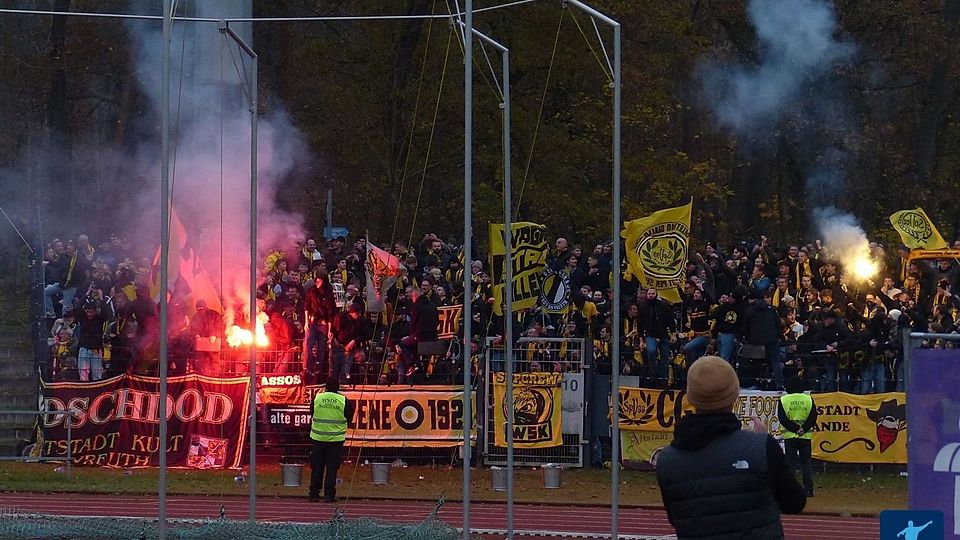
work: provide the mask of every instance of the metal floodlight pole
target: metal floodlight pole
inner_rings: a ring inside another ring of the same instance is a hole
[[[502,107],[503,169],[504,197],[503,206],[504,210],[505,280],[505,321],[504,338],[506,346],[506,393],[505,400],[509,404],[506,429],[507,435],[507,531],[508,539],[512,540],[514,536],[514,438],[513,434],[514,418],[514,388],[513,381],[514,365],[513,334],[512,267],[513,263],[512,252],[512,218],[511,214],[512,198],[510,117],[509,64],[509,50],[504,48],[501,52],[502,60]]]
[[[613,29],[614,50],[613,75],[613,104],[612,149],[613,171],[612,209],[613,261],[612,312],[616,317],[620,312],[620,284],[621,246],[619,235],[621,224],[621,38],[621,26],[618,22],[578,0],[567,0],[568,4],[578,8],[596,20],[602,21]],[[618,539],[619,497],[619,466],[620,444],[619,413],[620,353],[620,338],[621,328],[619,324],[613,324],[611,335],[611,401],[613,405],[613,413],[611,417],[611,437],[612,441],[611,464],[611,539]]]
[[[168,430],[167,413],[168,371],[168,268],[170,253],[170,216],[171,212],[169,187],[170,175],[170,156],[169,151],[170,133],[170,46],[172,27],[172,0],[163,0],[163,17],[161,71],[161,171],[161,242],[160,265],[160,317],[159,370],[159,421],[158,535],[161,540],[166,539],[167,443]]]
[[[472,405],[471,395],[472,389],[471,371],[472,365],[472,272],[464,271],[463,328],[463,364],[464,373],[463,396],[464,407],[463,438],[463,494],[462,505],[463,513],[462,534],[463,540],[470,540],[471,451]],[[473,71],[472,48],[473,20],[473,0],[465,0],[464,61],[464,94],[465,98],[464,113],[464,223],[463,227],[464,243],[463,247],[465,260],[472,257],[472,160],[473,156],[472,143]]]
[[[503,190],[503,200],[504,220],[503,226],[504,246],[504,300],[502,306],[504,317],[505,376],[506,380],[505,399],[506,403],[512,403],[514,394],[513,379],[513,354],[514,356],[512,318],[513,306],[512,267],[513,263],[512,252],[512,218],[511,211],[512,201],[510,112],[509,49],[477,30],[471,29],[473,34],[481,40],[497,49],[501,54],[503,75],[501,88],[502,128]],[[513,434],[514,414],[513,407],[509,407],[505,426],[507,446],[507,533],[509,540],[514,537],[514,447]]]
[[[221,32],[233,39],[241,50],[249,56],[252,62],[249,81],[241,81],[249,85],[250,127],[250,252],[250,270],[249,323],[252,338],[249,355],[249,384],[248,399],[249,473],[248,477],[249,493],[249,521],[256,522],[256,419],[257,415],[256,404],[257,346],[256,342],[257,330],[257,288],[256,279],[257,257],[257,119],[258,93],[257,87],[258,73],[258,55],[225,21],[221,21],[218,27]]]
[[[513,369],[512,302],[512,272],[511,167],[509,49],[466,23],[457,19],[457,23],[464,31],[465,54],[472,42],[466,38],[467,34],[471,34],[501,52],[503,76],[501,91],[503,157],[504,169],[504,262],[505,276],[504,301],[502,306],[506,321],[504,331],[506,367],[506,402],[513,403]],[[505,428],[507,435],[507,537],[513,539],[513,523],[514,519],[513,502],[513,426],[513,410],[511,407]],[[467,531],[468,506],[466,497],[464,504],[465,509],[464,530]],[[464,308],[465,323],[470,314],[466,311],[468,303],[465,295]],[[472,62],[472,50],[469,57]],[[465,275],[465,281],[470,277]],[[470,102],[472,105],[472,91]]]

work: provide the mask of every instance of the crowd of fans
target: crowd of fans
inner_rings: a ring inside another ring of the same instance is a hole
[[[553,313],[539,306],[505,317],[496,316],[488,263],[464,257],[461,249],[429,233],[413,246],[401,241],[383,247],[402,261],[401,277],[385,296],[385,309],[371,312],[365,305],[366,239],[333,238],[321,246],[312,238],[269,254],[260,273],[258,304],[269,344],[260,352],[259,371],[275,374],[302,374],[308,382],[321,382],[332,376],[352,384],[454,382],[460,377],[459,340],[438,340],[438,308],[463,303],[463,272],[470,272],[473,321],[470,351],[477,369],[487,343],[500,348],[506,320],[518,338],[517,370],[570,370],[572,349],[537,345],[546,338],[584,339],[597,371],[610,373],[612,325],[619,325],[622,374],[639,376],[643,387],[683,387],[685,370],[700,356],[712,352],[733,363],[746,387],[781,389],[786,376],[801,374],[808,390],[870,393],[903,389],[902,329],[950,333],[958,332],[960,263],[952,258],[908,261],[909,250],[901,246],[889,259],[881,246],[871,245],[880,272],[873,278],[854,281],[841,265],[825,257],[820,242],[773,247],[766,237],[733,245],[728,252],[710,241],[691,255],[678,303],[666,302],[655,289],[643,289],[624,264],[614,265],[610,243],[598,243],[588,251],[559,237],[551,249],[546,265],[568,275],[572,288],[568,307]],[[52,353],[46,376],[88,381],[121,372],[155,373],[159,332],[157,308],[147,283],[151,261],[117,234],[95,247],[84,234],[71,241],[52,240],[47,249],[45,303]],[[194,371],[214,375],[241,373],[246,369],[242,352],[225,345],[225,318],[201,301],[191,306],[171,306],[169,358],[171,373]],[[611,313],[613,268],[622,268],[620,314]],[[949,347],[951,341],[929,345]]]

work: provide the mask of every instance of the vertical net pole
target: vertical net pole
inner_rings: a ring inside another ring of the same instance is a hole
[[[252,61],[250,76],[250,131],[251,135],[250,160],[250,322],[253,339],[250,349],[249,414],[249,521],[256,522],[256,419],[257,415],[256,404],[256,372],[257,300],[256,296],[257,290],[256,276],[257,262],[257,133],[257,117],[258,95],[257,87],[258,69],[258,56],[248,48]]]
[[[161,242],[160,265],[160,317],[159,368],[159,422],[158,535],[161,540],[166,539],[167,444],[167,410],[168,340],[167,336],[168,326],[168,278],[170,222],[170,195],[169,191],[170,169],[169,157],[170,69],[170,45],[172,26],[172,0],[163,0],[163,36],[161,66],[161,163]]]
[[[502,57],[503,85],[502,91],[503,99],[502,125],[503,153],[503,175],[504,243],[505,251],[504,266],[505,270],[504,285],[505,296],[504,305],[504,335],[506,363],[506,392],[505,401],[507,405],[506,423],[507,447],[507,537],[512,540],[514,536],[514,442],[513,438],[514,410],[513,404],[514,396],[513,376],[514,370],[513,356],[514,356],[512,284],[513,275],[512,268],[513,261],[512,252],[512,218],[511,214],[512,200],[510,118],[509,69],[509,51],[504,50],[500,52]]]
[[[613,169],[612,220],[614,274],[613,287],[613,317],[620,317],[620,279],[621,244],[618,233],[621,225],[621,26],[614,23],[614,54],[613,139]],[[619,321],[614,321],[612,337],[612,353],[616,363],[611,375],[611,398],[614,405],[612,417],[612,445],[611,468],[612,473],[611,512],[611,539],[616,540],[618,536],[620,432],[619,425],[619,383],[620,379],[619,358],[619,332],[621,328]]]
[[[464,372],[463,397],[464,408],[463,437],[463,494],[462,503],[463,515],[462,534],[463,540],[470,540],[471,443],[472,406],[471,397],[472,383],[471,379],[472,353],[470,345],[472,341],[472,273],[464,270],[463,335],[463,350]],[[472,257],[472,109],[473,103],[472,86],[473,72],[472,49],[473,15],[473,0],[465,0],[464,61],[464,93],[465,97],[464,114],[464,224],[463,228],[465,260]]]

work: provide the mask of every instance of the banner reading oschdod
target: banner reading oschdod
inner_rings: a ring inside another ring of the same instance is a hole
[[[907,419],[912,433],[909,439],[908,490],[909,508],[939,510],[943,512],[946,538],[960,538],[960,369],[956,368],[960,360],[960,349],[913,349],[908,367],[907,388],[911,400]],[[886,424],[891,427],[896,418],[887,419]]]
[[[620,396],[619,417],[620,429],[626,431],[663,432],[672,432],[680,417],[694,411],[694,407],[685,399],[685,392],[678,390],[664,390],[621,387],[619,391]],[[783,392],[748,390],[741,390],[732,410],[738,417],[746,428],[750,427],[752,418],[757,417],[767,426],[768,432],[778,438],[782,435],[778,414],[779,397]]]
[[[348,423],[346,446],[409,447],[449,447],[462,445],[463,435],[463,386],[439,386],[406,386],[402,387],[360,386],[340,392],[355,404],[355,413]],[[323,387],[307,386],[304,393],[304,403],[271,407],[268,411],[268,420],[273,427],[292,428],[306,437],[309,432],[311,421],[311,405],[308,404]],[[476,438],[476,399],[471,399],[473,414],[471,438]]]
[[[657,211],[645,217],[624,223],[624,229],[621,234],[626,244],[626,255],[630,270],[638,279],[642,288],[655,288],[664,299],[674,303],[681,302],[677,288],[683,283],[685,276],[692,205],[692,201],[684,206]]]
[[[820,460],[847,463],[907,463],[906,439],[906,402],[905,393],[899,392],[862,395],[834,392],[813,395],[818,414],[817,425],[813,438],[812,456]]]
[[[548,247],[545,235],[545,226],[529,222],[512,223],[511,250],[512,254],[513,310],[518,311],[535,306],[540,296],[540,273],[545,266]],[[504,264],[505,258],[504,225],[491,223],[489,227],[492,268],[491,276],[493,283],[494,312],[498,315],[502,315],[505,301],[505,271]]]
[[[904,245],[910,248],[929,249],[938,249],[947,247],[947,243],[943,238],[933,223],[925,213],[921,207],[911,210],[904,210],[896,212],[889,217],[891,224],[899,234]]]
[[[48,415],[44,417],[38,437],[36,451],[40,456],[65,456],[70,445],[74,464],[125,468],[157,466],[159,462],[159,378],[123,375],[97,382],[68,382],[46,383],[41,388],[45,409],[52,411],[78,410],[80,415]],[[248,378],[221,379],[194,375],[169,377],[167,401],[168,427],[167,464],[176,467],[211,468],[239,467],[241,463],[246,430],[244,421],[248,413]],[[70,422],[72,442],[68,442],[67,426]]]
[[[562,374],[541,372],[517,373],[513,375],[514,394],[512,404],[506,403],[506,373],[497,371],[494,375],[494,409],[495,435],[495,445],[499,447],[507,447],[506,430],[506,416],[509,407],[513,407],[513,439],[515,448],[548,448],[562,445],[562,401],[561,390]]]

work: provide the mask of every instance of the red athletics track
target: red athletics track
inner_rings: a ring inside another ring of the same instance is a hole
[[[62,515],[125,517],[157,517],[157,498],[153,496],[129,495],[70,495],[71,504],[65,504],[62,494],[0,493],[0,508],[25,513],[40,513]],[[605,507],[582,507],[517,504],[515,510],[515,532],[556,537],[602,538],[609,537],[610,509]],[[875,518],[804,515],[783,518],[787,539],[812,539],[842,538],[846,540],[871,540],[879,537],[879,521]],[[347,518],[372,517],[394,522],[420,522],[428,516],[434,505],[423,501],[346,500],[339,503]],[[170,496],[167,502],[168,518],[218,518],[220,505],[224,505],[227,519],[246,520],[249,503],[246,498],[236,497]],[[263,521],[316,522],[331,519],[335,506],[327,503],[310,503],[304,499],[290,498],[257,498],[257,518]],[[644,538],[668,535],[674,533],[661,509],[620,508],[619,531],[624,538]],[[505,504],[500,503],[471,503],[471,529],[483,533],[502,531],[506,528]],[[462,509],[459,503],[449,502],[441,508],[439,515],[444,522],[459,528],[462,523]],[[483,534],[488,538],[496,538],[496,534]]]

